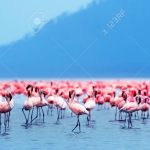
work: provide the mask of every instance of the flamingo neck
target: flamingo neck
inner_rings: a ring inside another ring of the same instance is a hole
[[[146,96],[148,96],[149,90],[147,87],[146,92]]]

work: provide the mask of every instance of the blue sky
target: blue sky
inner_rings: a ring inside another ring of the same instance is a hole
[[[0,52],[0,77],[3,78],[79,78],[120,78],[127,77],[136,78],[149,77],[150,73],[150,47],[149,38],[150,32],[149,28],[150,24],[149,20],[150,16],[149,12],[150,8],[149,1],[121,0],[101,0],[97,1],[91,0],[73,1],[38,1],[38,4],[35,0],[23,2],[18,0],[14,0],[12,4],[6,0],[5,2],[1,2],[0,9],[1,28],[0,29]]]
[[[32,33],[33,29],[39,27],[42,23],[42,27],[49,21],[54,20],[56,21],[58,17],[64,14],[70,15],[88,7],[95,0],[77,0],[79,1],[73,0],[69,0],[71,1],[65,0],[56,0],[58,1],[52,0],[28,0],[24,1],[16,0],[11,1],[7,0],[4,1],[0,0],[0,13],[1,23],[0,34],[0,44],[7,44],[10,42],[12,42],[24,37],[27,33]]]

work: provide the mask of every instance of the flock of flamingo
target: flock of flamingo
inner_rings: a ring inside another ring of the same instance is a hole
[[[22,105],[22,111],[25,121],[26,126],[32,125],[33,122],[41,116],[43,124],[45,120],[45,111],[44,107],[47,107],[47,115],[53,115],[53,111],[57,113],[56,123],[59,123],[59,120],[65,118],[65,110],[68,109],[71,111],[71,114],[75,114],[77,117],[77,122],[75,126],[72,130],[74,133],[77,129],[81,133],[80,116],[84,115],[88,116],[86,121],[88,126],[92,122],[91,115],[92,111],[98,106],[98,110],[101,110],[103,106],[108,108],[114,107],[116,108],[115,115],[115,121],[124,121],[124,127],[132,128],[132,122],[134,118],[138,120],[142,119],[143,121],[149,118],[150,98],[150,91],[149,89],[150,85],[150,81],[123,81],[117,80],[119,81],[12,81],[4,82],[4,81],[0,83],[0,133],[3,124],[5,133],[9,127],[10,119],[11,112],[15,106],[14,105],[15,95],[24,95],[25,99],[24,103]]]

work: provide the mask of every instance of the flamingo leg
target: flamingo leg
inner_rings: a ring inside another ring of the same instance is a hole
[[[26,115],[24,111],[24,108],[22,108],[22,111],[26,121],[26,125],[27,123],[27,119]]]
[[[37,113],[35,117],[35,119],[34,117],[31,121],[31,124],[34,120],[38,118],[39,108],[37,106]]]
[[[132,129],[132,117],[131,119],[132,116],[132,112],[131,114],[130,121],[131,127]]]
[[[50,105],[48,105],[47,113],[47,117],[49,115],[50,107]]]
[[[44,118],[45,116],[44,111],[42,106],[41,108],[43,116],[43,124],[44,122]]]
[[[78,117],[78,122],[79,128],[79,132],[81,132],[81,130],[80,121]]]
[[[127,113],[125,115],[124,127],[125,128],[126,127],[126,123]]]
[[[34,107],[32,108],[31,119],[31,125],[32,123],[33,114],[34,110]]]
[[[0,134],[1,132],[1,123],[2,125],[1,120],[1,112],[0,115]]]
[[[58,106],[57,108],[57,115],[58,113]]]
[[[41,109],[37,109],[39,110],[39,116],[41,119]]]
[[[4,115],[4,122],[5,132],[6,134],[7,123],[6,112]]]
[[[52,103],[51,110],[51,115],[52,117],[53,109],[53,105]]]
[[[10,116],[10,110],[7,115],[7,120],[8,118],[7,122],[8,120],[8,126],[7,127],[9,128]]]
[[[89,127],[89,116],[87,116],[87,124]]]
[[[131,119],[132,113],[129,113],[129,117],[128,124],[128,128],[132,128],[132,120]]]
[[[63,116],[64,119],[65,117],[65,110],[62,111],[64,111]]]
[[[143,110],[141,113],[141,120],[143,117]]]
[[[129,127],[130,121],[129,122],[130,119],[130,113],[128,113],[128,128],[131,128]]]
[[[145,114],[142,110],[143,117],[142,115],[142,119],[144,123]]]
[[[137,115],[135,111],[135,120],[137,117]]]
[[[29,110],[28,117],[26,124],[28,125],[30,114],[31,110]]]
[[[117,120],[117,108],[116,106],[115,116],[115,120]]]
[[[137,110],[137,118],[139,121],[139,114]]]
[[[121,110],[119,113],[119,121],[121,117]]]
[[[62,108],[60,111],[61,111],[61,120],[63,117],[62,112],[63,112]]]
[[[51,111],[51,117],[52,115],[53,107],[50,103],[48,106],[47,113],[48,116],[50,111]]]
[[[60,111],[61,111],[57,106],[58,117],[57,118],[57,122],[55,123],[58,123],[60,118]]]
[[[122,121],[122,113],[121,111],[120,118],[121,116],[120,120]]]
[[[130,115],[129,114],[128,123],[128,129],[129,127],[129,123],[130,125],[129,118],[130,120]]]
[[[149,117],[149,109],[147,112],[147,120]]]
[[[79,125],[79,130],[81,133],[80,128],[80,126],[79,115],[77,117],[77,123],[75,127],[73,128],[72,133]]]
[[[91,121],[91,111],[89,111],[89,121]]]

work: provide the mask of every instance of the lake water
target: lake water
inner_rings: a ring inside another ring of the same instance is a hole
[[[80,134],[72,133],[71,131],[76,124],[76,117],[70,117],[70,111],[66,112],[66,117],[60,121],[60,124],[58,125],[55,124],[56,120],[56,110],[53,116],[46,116],[44,125],[41,120],[37,120],[32,126],[27,129],[23,126],[24,122],[24,117],[22,113],[21,108],[23,101],[24,97],[16,97],[15,100],[15,106],[11,114],[11,119],[10,128],[6,134],[0,134],[0,150],[49,150],[81,150],[79,149],[94,150],[92,149],[100,150],[149,150],[150,126],[150,121],[148,120],[144,123],[142,123],[142,120],[133,120],[133,129],[122,129],[122,123],[120,122],[114,121],[114,115],[115,111],[114,109],[108,110],[104,109],[100,111],[94,110],[92,114],[93,119],[97,121],[89,127],[86,126],[86,116],[81,116],[81,128],[82,132]]]

